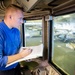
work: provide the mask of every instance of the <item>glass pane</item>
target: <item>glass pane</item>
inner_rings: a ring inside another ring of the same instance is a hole
[[[54,31],[54,48],[53,55],[53,59],[52,59],[55,64],[65,72],[71,75],[75,75],[75,13],[72,14],[71,14],[60,16],[54,17],[54,21],[53,19],[54,23],[53,21],[54,29],[53,27]]]
[[[26,46],[35,46],[41,44],[42,44],[42,20],[31,20],[29,21],[30,20],[26,21],[25,25],[24,23],[25,27],[25,39],[26,41],[25,42]]]

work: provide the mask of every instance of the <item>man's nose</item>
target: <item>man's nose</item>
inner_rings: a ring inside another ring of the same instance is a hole
[[[25,22],[24,21],[22,18],[21,23],[21,24]]]

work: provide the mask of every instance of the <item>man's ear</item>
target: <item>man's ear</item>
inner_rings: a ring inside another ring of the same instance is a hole
[[[9,17],[10,20],[12,18],[10,14]]]
[[[10,18],[11,20],[11,15]]]

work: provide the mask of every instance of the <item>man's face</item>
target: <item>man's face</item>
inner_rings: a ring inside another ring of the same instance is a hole
[[[20,26],[21,24],[22,26],[23,20],[23,12],[19,10],[13,14],[12,19],[12,27],[16,27],[16,28]]]

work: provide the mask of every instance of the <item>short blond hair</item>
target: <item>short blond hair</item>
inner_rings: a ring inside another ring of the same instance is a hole
[[[14,4],[10,4],[10,5],[6,7],[5,12],[5,17],[7,15],[10,10],[12,13],[17,11],[18,10],[19,10],[23,12],[24,11],[23,7],[18,6]]]

